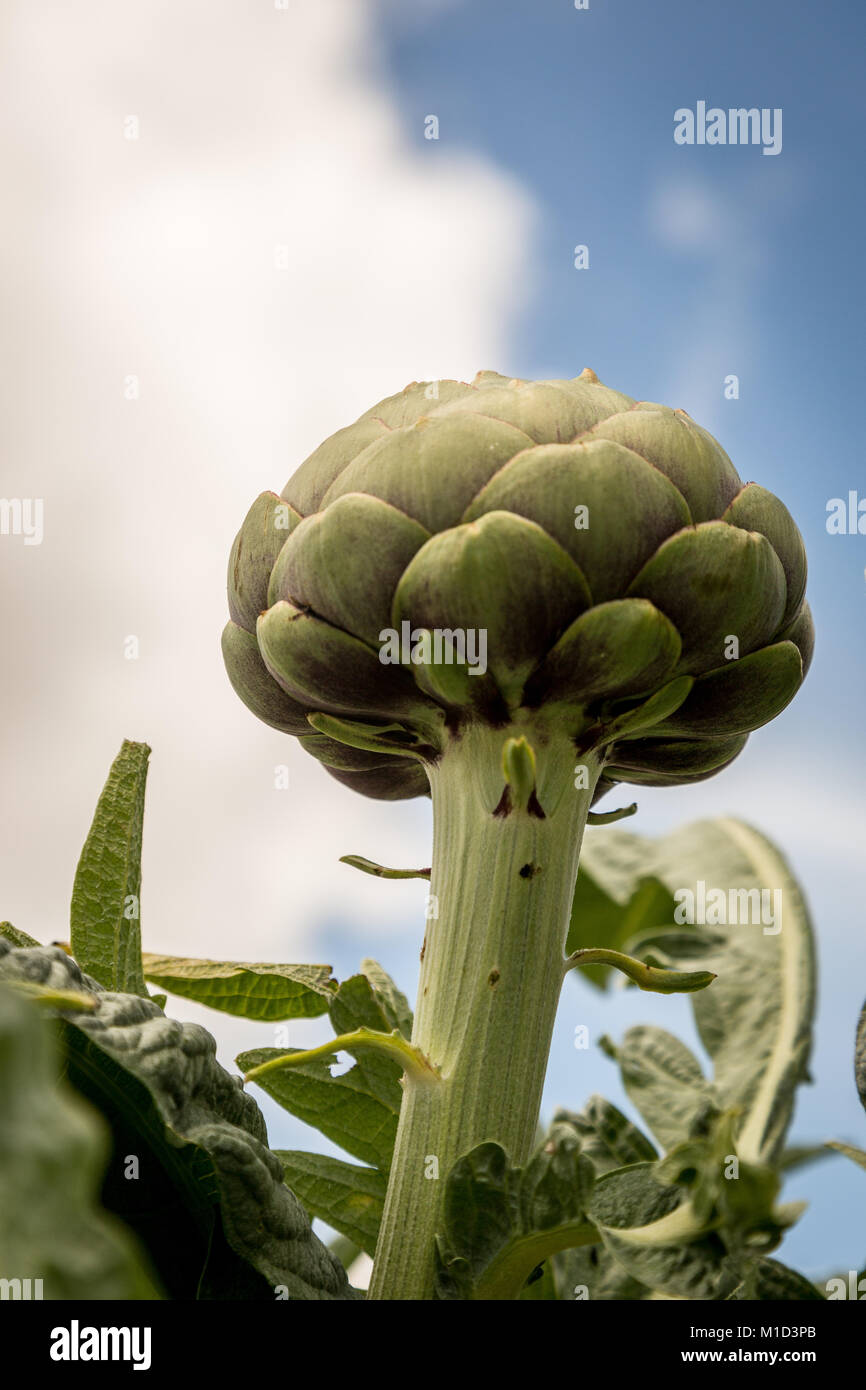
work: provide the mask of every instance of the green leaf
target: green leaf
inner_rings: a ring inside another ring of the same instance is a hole
[[[295,1151],[276,1150],[277,1156],[283,1165],[285,1181],[298,1197],[311,1216],[320,1218],[370,1256],[374,1255],[384,1205],[387,1183],[386,1175],[376,1169],[348,1164],[340,1160],[320,1154]]]
[[[361,963],[360,971],[369,981],[375,993],[387,1024],[392,1028],[396,1028],[407,1040],[411,1040],[413,1017],[411,1007],[406,997],[379,963],[370,958],[365,958]]]
[[[401,1065],[380,1050],[361,1046],[354,1052],[347,1046],[356,1063],[350,1070],[334,1077],[331,1072],[335,1058],[318,1057],[287,1068],[277,1068],[257,1076],[254,1081],[284,1108],[362,1161],[387,1174],[390,1168],[403,1093]],[[347,979],[330,997],[329,1016],[337,1037],[363,1028],[379,1033],[399,1032],[407,1039],[411,1033],[412,1020],[408,1002],[379,964],[365,959],[360,973]],[[303,1050],[262,1048],[244,1052],[236,1060],[244,1075],[265,1064]]]
[[[289,1069],[276,1070],[261,1076],[256,1083],[282,1107],[323,1134],[355,1157],[385,1172],[389,1169],[395,1141],[400,1099],[385,1102],[370,1091],[359,1062],[342,1075],[332,1076],[330,1069],[334,1059],[321,1058]],[[244,1074],[274,1058],[286,1055],[284,1049],[260,1048],[241,1053],[236,1062]],[[387,1064],[399,1076],[401,1070],[388,1060]]]
[[[826,1147],[841,1153],[862,1168],[866,1169],[866,1151],[859,1148],[840,1141],[829,1141]]]
[[[237,962],[224,962],[163,956],[145,953],[143,957],[144,978],[170,993],[236,1016],[266,1021],[316,1017],[326,1012],[337,988],[336,981],[331,980],[331,967],[326,965],[289,965]]]
[[[86,990],[97,994],[98,1006],[92,1015],[57,1010],[69,1081],[105,1115],[113,1130],[114,1156],[103,1185],[103,1201],[138,1233],[170,1298],[273,1299],[275,1287],[285,1287],[293,1300],[354,1298],[342,1268],[314,1235],[301,1205],[284,1184],[281,1162],[268,1150],[265,1122],[252,1097],[215,1061],[215,1040],[201,1026],[168,1020],[152,1000],[130,994],[106,993],[60,948],[12,949],[0,941],[0,980],[27,980],[55,989]]]
[[[379,989],[372,978],[365,972],[351,977],[342,983],[332,999],[329,1011],[331,1023],[337,1036],[363,1027],[378,1032],[402,1031],[405,1027],[408,1004],[391,983],[393,994]],[[402,1100],[402,1067],[378,1051],[358,1048],[355,1071],[370,1095],[398,1114]],[[371,962],[374,972],[387,979],[380,967]]]
[[[722,819],[694,823],[656,841],[614,830],[587,832],[583,854],[586,870],[622,906],[645,876],[656,877],[676,899],[680,916],[706,902],[708,926],[676,924],[670,933],[656,932],[655,941],[667,941],[669,958],[682,969],[698,965],[719,975],[710,988],[690,996],[698,1032],[714,1063],[713,1086],[719,1108],[741,1110],[737,1147],[742,1160],[772,1165],[778,1158],[790,1120],[797,1085],[806,1079],[815,1002],[815,962],[811,926],[802,894],[784,859],[766,838],[741,821]],[[781,919],[775,922],[759,917],[765,907],[771,919],[781,905]],[[714,905],[721,920],[713,920]]]
[[[147,995],[141,963],[140,921],[141,853],[146,776],[150,750],[148,745],[124,741],[98,802],[94,818],[77,867],[71,903],[71,942],[73,955],[83,968],[109,990]]]
[[[824,1301],[824,1295],[808,1280],[795,1271],[774,1260],[766,1258],[754,1258],[743,1262],[742,1280],[728,1296],[731,1301],[806,1301]]]
[[[567,956],[586,946],[617,949],[644,930],[672,922],[675,905],[672,895],[658,879],[648,877],[634,886],[630,877],[624,890],[596,866],[584,864],[582,855],[572,909],[566,948]],[[581,977],[604,989],[616,977],[610,966],[595,965],[582,968]]]
[[[700,1064],[686,1045],[667,1031],[653,1026],[639,1025],[628,1030],[619,1046],[607,1045],[619,1064],[624,1085],[629,1097],[665,1150],[690,1135],[695,1122],[714,1105],[714,1094],[704,1077]]]
[[[596,1245],[579,1247],[560,1252],[551,1258],[558,1301],[633,1301],[643,1299],[650,1291],[617,1262],[602,1243]]]
[[[365,873],[379,878],[392,879],[430,878],[431,869],[404,870],[388,868],[359,855],[345,855],[340,857],[339,862],[344,863]]]
[[[2,922],[0,925],[0,936],[11,943],[13,946],[22,947],[39,946],[41,944],[37,940],[31,937],[26,933],[16,928],[9,922]]]
[[[105,1123],[65,1082],[58,1086],[56,1052],[49,1030],[31,1005],[3,986],[0,990],[0,1277],[4,1280],[41,1280],[44,1299],[148,1300],[160,1297],[139,1247],[122,1225],[99,1206],[99,1187],[110,1149]]]
[[[595,1171],[599,1174],[637,1162],[654,1160],[658,1157],[650,1140],[612,1104],[600,1095],[592,1095],[581,1112],[576,1113],[561,1109],[554,1114],[554,1123],[568,1123],[575,1129],[581,1140],[581,1151],[592,1161]]]
[[[726,1295],[729,1290],[724,1287],[726,1248],[716,1235],[708,1233],[680,1189],[659,1183],[654,1174],[654,1165],[638,1164],[608,1173],[596,1181],[589,1213],[613,1259],[635,1280],[655,1291],[692,1299],[711,1299]]]
[[[591,1162],[580,1152],[580,1139],[571,1124],[555,1124],[522,1170],[511,1165],[504,1149],[493,1141],[481,1144],[455,1163],[446,1181],[441,1234],[437,1236],[436,1297],[447,1300],[517,1299],[536,1268],[554,1253],[572,1246],[597,1241],[598,1234],[585,1218],[594,1176]]]

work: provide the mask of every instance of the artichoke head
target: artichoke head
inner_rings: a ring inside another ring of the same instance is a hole
[[[426,766],[472,720],[498,727],[555,724],[581,749],[602,749],[606,760],[599,795],[616,782],[664,785],[702,780],[732,762],[753,730],[779,714],[802,684],[814,644],[802,538],[785,505],[756,483],[743,483],[720,444],[683,411],[633,399],[607,387],[587,368],[575,380],[523,381],[484,371],[471,382],[413,383],[326,440],[295,472],[281,495],[264,492],[253,504],[231,549],[228,582],[230,619],[222,638],[231,685],[252,711],[271,726],[292,734],[340,780],[371,797],[399,799],[427,792]]]

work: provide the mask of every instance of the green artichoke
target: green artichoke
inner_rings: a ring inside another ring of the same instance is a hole
[[[340,780],[368,796],[397,799],[428,792],[425,763],[435,762],[445,743],[471,721],[499,728],[543,710],[583,749],[603,749],[605,762],[595,799],[617,782],[664,785],[702,780],[732,762],[753,730],[776,716],[800,688],[812,653],[813,627],[805,599],[806,557],[800,533],[783,503],[756,483],[743,483],[722,447],[683,411],[633,399],[607,387],[587,368],[575,380],[522,381],[483,371],[471,382],[413,383],[326,440],[296,471],[280,496],[266,491],[254,502],[233,545],[229,568],[230,621],[222,638],[227,671],[237,694],[266,723],[292,734]]]

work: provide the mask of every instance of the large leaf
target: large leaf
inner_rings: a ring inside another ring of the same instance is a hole
[[[203,1027],[168,1020],[152,1001],[135,995],[106,993],[60,948],[13,949],[0,940],[0,979],[94,992],[98,1004],[91,1015],[59,1010],[69,1080],[104,1113],[113,1127],[115,1150],[102,1193],[106,1205],[119,1213],[140,1234],[171,1297],[272,1298],[278,1286],[296,1301],[353,1298],[342,1268],[313,1233],[302,1206],[284,1184],[281,1162],[268,1150],[265,1122],[252,1097],[215,1060],[216,1043]]]
[[[31,1297],[39,1297],[32,1280],[41,1280],[41,1297],[57,1300],[153,1299],[160,1296],[135,1241],[117,1220],[99,1207],[99,1184],[110,1150],[107,1128],[98,1115],[66,1084],[57,1085],[55,1049],[48,1029],[31,1004],[4,987],[0,989],[0,1279],[31,1281]]]
[[[283,1164],[285,1180],[311,1215],[320,1218],[372,1257],[375,1251],[387,1187],[387,1177],[377,1169],[349,1164],[326,1155],[295,1151],[276,1150],[277,1156]]]
[[[720,1109],[738,1108],[742,1111],[737,1140],[739,1156],[752,1163],[773,1163],[778,1158],[791,1117],[796,1086],[806,1078],[815,1000],[815,963],[811,927],[803,897],[782,856],[761,834],[740,821],[724,819],[695,823],[655,841],[609,829],[598,830],[585,847],[583,857],[588,872],[622,903],[647,875],[657,878],[676,899],[681,912],[688,909],[690,893],[696,907],[717,889],[725,903],[724,916],[748,920],[709,920],[707,926],[678,924],[654,934],[656,942],[666,942],[672,960],[683,968],[705,967],[719,975],[709,988],[690,997],[699,1034],[714,1063],[713,1088]],[[766,906],[772,910],[781,901],[782,923],[751,919],[762,905],[761,890],[767,890]],[[634,953],[639,943],[624,943]]]
[[[147,995],[141,963],[140,909],[142,829],[149,746],[124,740],[99,799],[94,818],[77,866],[71,905],[71,941],[73,954],[83,969],[109,990]]]
[[[522,1170],[511,1165],[503,1147],[491,1141],[480,1145],[456,1162],[446,1181],[442,1231],[437,1237],[437,1298],[451,1300],[518,1299],[534,1269],[557,1251],[598,1239],[586,1216],[594,1176],[591,1162],[580,1152],[580,1138],[570,1124],[555,1124]]]
[[[289,965],[237,962],[222,962],[146,954],[142,957],[145,978],[167,992],[236,1016],[265,1021],[316,1017],[326,1012],[338,985],[331,978],[331,967],[326,965]]]

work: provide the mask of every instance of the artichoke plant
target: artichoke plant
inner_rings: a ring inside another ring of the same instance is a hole
[[[378,1296],[427,1297],[432,1281],[439,1185],[425,1177],[432,1155],[444,1174],[458,1156],[485,1139],[497,1140],[521,1163],[531,1150],[565,959],[563,953],[583,831],[591,806],[618,782],[661,785],[698,781],[725,767],[741,752],[749,733],[777,715],[800,688],[813,642],[802,537],[783,503],[755,482],[743,483],[722,447],[683,411],[629,398],[585,370],[575,380],[522,381],[483,371],[471,382],[413,383],[325,441],[296,471],[281,495],[263,493],[252,506],[234,543],[229,566],[230,621],[222,639],[233,688],[260,719],[297,738],[336,778],[368,796],[391,799],[433,794],[434,836],[428,920],[413,1041],[435,1069],[436,1083],[408,1077],[372,1288]]]

